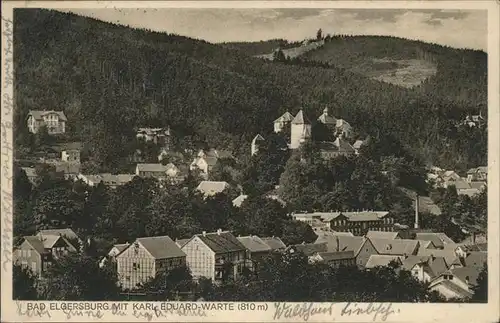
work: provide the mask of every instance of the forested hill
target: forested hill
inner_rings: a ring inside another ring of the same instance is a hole
[[[486,143],[485,130],[475,132],[459,130],[453,125],[468,112],[476,109],[477,102],[466,100],[451,100],[440,95],[441,91],[415,91],[372,80],[343,68],[320,68],[269,62],[251,57],[242,51],[179,36],[120,26],[70,14],[38,9],[15,9],[15,86],[16,120],[18,129],[23,129],[26,112],[31,109],[53,109],[65,111],[72,132],[78,135],[90,149],[94,159],[104,171],[117,165],[117,156],[126,157],[131,151],[130,143],[135,126],[171,124],[179,137],[191,136],[214,147],[227,147],[237,154],[246,153],[251,139],[257,133],[265,134],[272,129],[272,121],[286,110],[296,113],[301,106],[311,115],[317,115],[328,105],[334,114],[349,121],[363,135],[378,136],[402,145],[428,162],[444,166],[465,168],[486,162]],[[453,78],[442,84],[460,88],[467,93],[469,84],[455,84]],[[22,138],[22,131],[18,130],[18,138]]]

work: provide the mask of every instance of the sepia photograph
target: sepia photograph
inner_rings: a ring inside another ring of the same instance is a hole
[[[488,52],[488,9],[253,8],[125,8],[79,8],[13,8],[12,18],[12,243],[12,299],[22,301],[198,302],[275,302],[488,303],[488,253],[498,258],[498,250],[488,251],[488,124]],[[252,303],[248,310],[265,310]]]

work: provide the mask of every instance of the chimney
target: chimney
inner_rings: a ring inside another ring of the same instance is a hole
[[[206,236],[206,231],[202,231],[203,236]]]
[[[339,239],[338,235],[334,236],[336,237],[336,251],[339,252],[339,247],[340,249],[339,243]]]
[[[222,232],[222,230],[220,229],[219,230],[218,228],[217,233],[219,236]]]
[[[414,228],[417,229],[419,228],[419,201],[418,196],[417,194],[415,201],[415,219]]]

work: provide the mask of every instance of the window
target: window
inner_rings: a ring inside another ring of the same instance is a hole
[[[35,273],[37,269],[36,270],[37,267],[36,262],[32,262],[32,269]]]
[[[133,270],[137,270],[140,269],[140,265],[136,263],[133,263]]]
[[[125,279],[128,281],[130,281],[130,276],[126,276]]]

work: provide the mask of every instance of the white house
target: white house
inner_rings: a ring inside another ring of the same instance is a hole
[[[63,111],[58,111],[50,110],[46,111],[34,110],[30,110],[28,114],[27,121],[28,130],[32,133],[37,133],[41,126],[46,126],[49,134],[58,134],[65,133],[66,129],[66,125],[67,119]]]
[[[284,127],[292,121],[294,117],[288,111],[284,113],[284,114],[274,121],[274,132],[278,133],[282,131]]]

